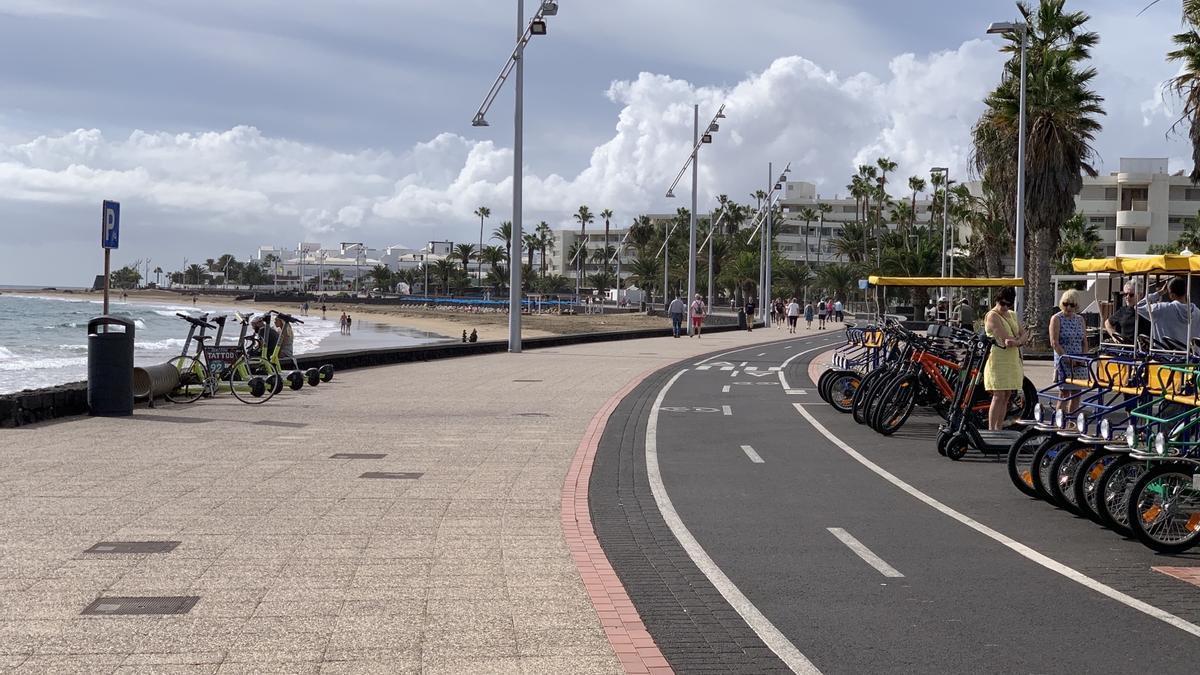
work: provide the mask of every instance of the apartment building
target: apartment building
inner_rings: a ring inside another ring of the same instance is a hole
[[[1151,245],[1169,243],[1177,239],[1186,224],[1194,221],[1200,208],[1200,191],[1183,172],[1169,175],[1167,158],[1120,158],[1119,171],[1095,178],[1085,177],[1083,186],[1076,200],[1078,211],[1086,216],[1091,224],[1097,226],[1103,240],[1104,254],[1108,256],[1145,254]]]

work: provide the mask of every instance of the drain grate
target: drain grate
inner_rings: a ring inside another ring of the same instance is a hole
[[[541,379],[516,379],[512,382],[519,383],[540,383],[544,381]]]
[[[516,413],[516,416],[525,417],[550,417],[550,415],[546,413],[538,412],[526,412],[522,413]]]
[[[404,480],[413,480],[418,479],[423,476],[423,473],[411,472],[365,472],[359,476],[365,479],[381,479]]]
[[[330,456],[330,459],[362,459],[366,460],[373,459],[381,459],[386,457],[387,453],[336,453]]]
[[[259,421],[253,423],[254,425],[285,428],[303,428],[309,425],[306,423],[275,421]]]
[[[179,596],[175,597],[102,597],[95,600],[82,611],[81,615],[109,616],[128,615],[167,615],[186,614],[194,607],[199,600],[199,596]]]
[[[84,551],[84,553],[140,554],[159,553],[167,553],[176,548],[182,542],[176,541],[143,541],[139,542],[101,542]]]

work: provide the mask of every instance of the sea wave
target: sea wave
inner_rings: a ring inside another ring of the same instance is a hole
[[[16,354],[10,350],[4,347],[0,346],[0,360],[6,360],[13,359],[17,358]]]
[[[154,341],[135,341],[134,345],[136,349],[150,351],[154,351],[173,350],[181,348],[185,344],[185,339],[181,338],[169,338],[164,340]]]
[[[87,365],[87,357],[62,357],[60,358],[38,358],[7,360],[0,361],[0,371],[41,370],[70,368]]]

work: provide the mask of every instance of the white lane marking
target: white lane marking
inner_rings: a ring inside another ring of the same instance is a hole
[[[706,577],[763,641],[790,669],[797,673],[819,675],[820,671],[765,617],[720,569],[686,527],[675,510],[664,485],[658,464],[657,441],[658,408],[662,405],[668,390],[687,370],[683,369],[674,375],[659,392],[651,410],[647,423],[645,449],[647,476],[656,504],[666,523],[689,556]]]
[[[749,372],[756,371],[758,367],[754,366],[749,366],[744,368],[745,371]]]
[[[747,366],[747,362],[744,361],[739,364],[739,367],[743,367]]]
[[[722,409],[723,415],[727,416],[731,416],[732,415],[732,411],[731,406],[727,405],[722,405]]]
[[[792,395],[807,395],[807,389],[788,389],[785,394]]]
[[[735,370],[731,372],[731,377],[736,377],[739,375],[739,371]]]
[[[751,349],[758,348],[763,348],[761,343],[728,351],[705,358],[694,365],[702,365],[712,360]],[[782,340],[773,340],[768,342],[774,343],[806,341],[812,339],[823,337],[823,335],[809,335],[804,337],[790,338]]]
[[[761,357],[766,355],[766,352],[755,355],[758,357]]]
[[[792,345],[788,345],[783,348],[785,349],[791,349],[792,347]]]
[[[698,371],[706,371],[710,369],[712,367],[709,365],[703,365],[701,366],[697,366],[696,369]]]
[[[723,366],[719,369],[722,371],[726,371],[726,372],[735,370],[733,366]]]
[[[729,393],[731,389],[731,385],[724,385],[722,389],[722,393]]]
[[[797,353],[791,356],[782,363],[779,368],[778,374],[780,382],[785,390],[791,390],[783,370],[795,359],[807,354],[827,348],[836,343],[829,343]]]
[[[882,478],[925,504],[999,543],[1020,555],[1091,590],[1197,637],[1200,637],[1200,626],[1194,624],[1095,580],[1031,548],[961,513],[924,493],[868,459],[834,435],[818,422],[801,404],[795,403],[795,408],[814,428],[845,453]]]
[[[740,446],[743,451],[753,463],[764,463],[764,461],[752,447],[748,445],[742,445]]]
[[[893,578],[901,578],[905,576],[864,545],[844,529],[831,527],[826,529],[862,559],[886,577]]]

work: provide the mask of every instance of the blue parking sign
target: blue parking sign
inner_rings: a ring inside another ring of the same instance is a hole
[[[102,235],[101,240],[103,249],[117,249],[119,244],[119,230],[120,208],[119,202],[106,200],[102,202]]]

